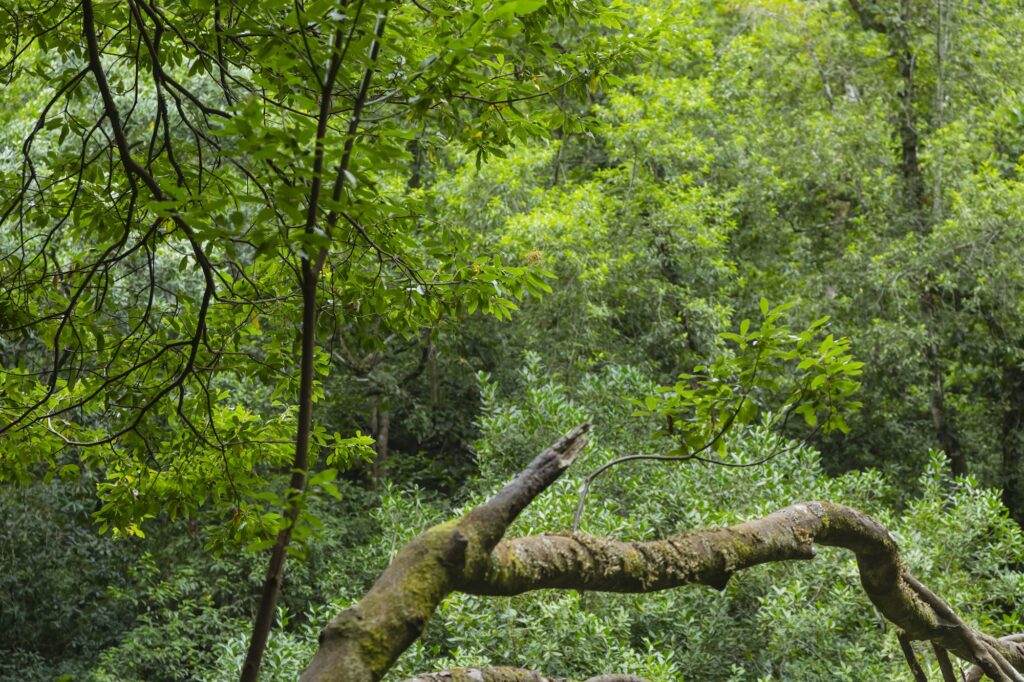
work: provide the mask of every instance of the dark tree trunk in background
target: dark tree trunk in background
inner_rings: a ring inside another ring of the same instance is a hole
[[[1011,360],[1003,367],[1003,409],[1000,433],[1001,459],[1001,475],[1003,487],[1003,501],[1018,524],[1024,525],[1024,474],[1021,470],[1022,459],[1024,459],[1024,368]]]
[[[925,345],[924,353],[929,385],[928,391],[930,411],[934,432],[939,445],[949,459],[951,470],[954,475],[968,475],[968,465],[956,431],[950,421],[949,411],[946,406],[945,389],[945,378],[940,347],[934,335],[935,319],[935,311],[934,294],[926,291],[921,300],[922,313],[928,338]]]
[[[373,476],[375,481],[379,481],[386,475],[389,452],[390,410],[380,405],[375,405],[372,420],[372,430],[375,441],[374,446],[376,454],[373,464]]]
[[[929,236],[937,220],[941,220],[941,212],[933,208],[925,194],[925,180],[920,164],[920,129],[929,123],[917,112],[915,74],[917,58],[911,39],[913,14],[911,0],[899,0],[897,13],[890,13],[876,3],[848,0],[863,29],[886,36],[891,56],[895,58],[901,86],[897,94],[898,106],[896,130],[900,151],[900,164],[908,231],[915,231],[924,237]],[[946,400],[944,358],[939,338],[937,301],[931,284],[926,273],[921,283],[920,306],[921,320],[926,336],[923,352],[927,377],[927,392],[935,439],[950,461],[951,471],[956,475],[967,475],[969,468]],[[942,187],[936,182],[935,192],[940,194]],[[939,201],[938,197],[931,197],[932,202]]]

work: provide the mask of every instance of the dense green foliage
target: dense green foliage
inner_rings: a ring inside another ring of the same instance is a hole
[[[286,528],[295,542],[263,670],[264,679],[293,679],[308,661],[324,621],[359,597],[404,540],[484,498],[559,434],[589,418],[596,436],[584,459],[516,522],[515,534],[571,528],[584,475],[621,456],[652,452],[688,461],[622,463],[595,480],[581,520],[586,531],[640,539],[746,519],[814,497],[862,508],[892,529],[914,572],[980,628],[997,635],[1024,630],[1024,535],[1024,165],[1024,11],[1015,3],[863,1],[439,2],[96,2],[94,20],[118,123],[93,75],[80,4],[0,3],[0,496],[0,680],[229,680],[242,667],[269,549]],[[458,596],[448,600],[391,678],[451,665],[514,664],[565,677],[626,670],[655,680],[910,680],[894,637],[860,592],[850,555],[828,551],[812,563],[764,567],[738,575],[723,593],[694,589],[627,597],[573,592],[498,599]],[[296,459],[305,357],[310,361],[310,457]],[[302,321],[316,307],[311,336]]]

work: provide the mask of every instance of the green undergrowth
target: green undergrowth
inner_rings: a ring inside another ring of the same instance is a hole
[[[470,665],[515,665],[573,679],[610,671],[639,674],[655,682],[686,680],[910,680],[891,626],[882,620],[861,590],[852,553],[821,547],[815,560],[762,566],[737,573],[722,593],[699,585],[639,596],[545,591],[501,599],[454,594],[437,609],[423,636],[401,659],[387,679],[394,682],[423,671]],[[731,440],[729,459],[748,463],[776,449],[778,454],[761,466],[733,468],[697,463],[630,462],[613,468],[596,481],[582,517],[582,531],[628,539],[648,539],[751,519],[796,502],[820,499],[850,505],[871,514],[891,530],[913,572],[974,624],[995,635],[1019,631],[1024,614],[1015,597],[1024,590],[1024,540],[995,493],[969,478],[951,479],[944,457],[933,452],[915,487],[874,470],[826,476],[817,451],[796,441],[778,444],[778,436],[754,425]],[[605,365],[568,387],[531,355],[508,389],[480,376],[482,403],[475,446],[478,473],[453,500],[411,485],[389,484],[374,492],[343,483],[342,498],[320,510],[325,522],[305,559],[291,564],[283,602],[267,654],[264,680],[294,680],[312,655],[318,631],[335,612],[354,603],[402,545],[423,529],[467,510],[487,498],[543,448],[583,420],[594,423],[591,444],[574,466],[525,510],[509,532],[510,537],[570,529],[583,476],[612,459],[665,447],[625,399],[654,388],[642,372],[628,367]],[[234,679],[245,654],[251,608],[263,567],[248,554],[224,555],[211,562],[168,526],[166,543],[109,544],[82,533],[60,539],[80,544],[83,553],[110,546],[91,563],[75,560],[82,588],[77,609],[102,616],[80,626],[92,630],[59,668],[25,644],[0,664],[0,680],[189,680],[219,682]],[[18,600],[43,599],[42,576],[51,576],[53,604],[69,604],[74,578],[54,555],[40,551],[18,576],[3,578],[4,617],[16,626]],[[59,609],[35,624],[41,636],[65,623],[79,625],[73,615]],[[16,525],[8,522],[3,531],[12,542]],[[88,508],[70,510],[85,520]],[[55,495],[60,491],[39,489],[36,495]]]

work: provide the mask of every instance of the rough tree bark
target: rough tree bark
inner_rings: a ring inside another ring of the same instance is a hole
[[[485,668],[464,668],[419,675],[404,682],[567,682],[563,679],[545,676],[535,672],[518,668],[504,667],[489,667]],[[631,675],[624,675],[608,674],[589,678],[583,682],[649,682],[643,678]]]
[[[421,632],[436,606],[453,590],[480,595],[513,595],[536,589],[568,589],[617,592],[648,592],[699,583],[722,589],[736,571],[763,563],[814,558],[816,544],[847,548],[856,554],[862,587],[877,609],[898,627],[907,640],[925,640],[979,667],[979,671],[999,682],[1024,681],[1024,645],[1010,639],[996,639],[973,629],[907,571],[891,535],[878,522],[857,510],[827,502],[796,504],[760,518],[725,528],[701,530],[654,541],[626,541],[572,533],[502,539],[515,517],[572,464],[584,447],[589,426],[584,423],[539,455],[512,481],[487,502],[462,517],[434,526],[407,544],[359,603],[337,615],[321,633],[319,650],[301,679],[305,682],[371,682],[379,680]],[[432,673],[416,678],[419,682],[472,680],[487,682],[542,681],[553,680],[531,671],[509,668],[490,668]],[[595,680],[638,680],[627,676],[604,676]]]

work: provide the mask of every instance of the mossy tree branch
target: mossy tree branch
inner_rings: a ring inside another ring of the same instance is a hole
[[[453,590],[478,595],[508,596],[539,589],[568,589],[630,593],[649,592],[699,583],[722,589],[736,571],[765,563],[814,558],[816,544],[847,548],[855,553],[863,589],[878,610],[911,640],[925,640],[971,663],[996,682],[1024,682],[1024,643],[993,638],[972,628],[908,572],[889,532],[874,519],[852,508],[826,502],[811,502],[788,507],[761,518],[724,528],[701,530],[654,541],[636,542],[572,533],[502,539],[511,522],[535,497],[557,479],[582,451],[589,426],[585,424],[566,435],[543,453],[489,501],[457,519],[433,527],[406,545],[359,604],[339,614],[321,633],[320,648],[301,680],[305,682],[373,682],[380,679],[402,652],[418,637],[435,607]],[[448,677],[422,677],[417,680],[548,680],[539,674],[516,669],[474,669],[477,677],[465,677],[466,671],[447,671]]]
[[[410,679],[404,682],[567,682],[561,678],[549,677],[526,669],[507,667],[485,667],[481,668],[463,668],[423,674]],[[609,674],[589,678],[583,682],[649,682],[643,678],[631,675]]]
[[[335,617],[321,633],[319,650],[301,679],[307,682],[370,682],[379,680],[404,650],[417,639],[436,606],[455,589],[465,574],[485,574],[489,569],[491,552],[519,513],[568,468],[585,447],[589,424],[582,424],[542,453],[491,499],[462,517],[431,528],[405,545],[370,590],[358,604]]]

